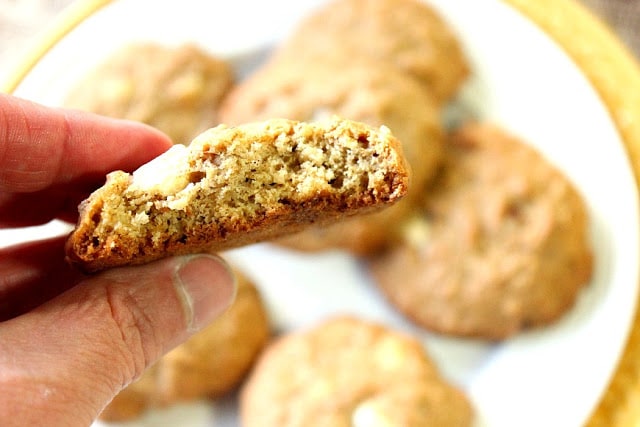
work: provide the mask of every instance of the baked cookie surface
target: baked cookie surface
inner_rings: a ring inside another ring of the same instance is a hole
[[[277,119],[234,127],[218,126],[200,135],[188,147],[177,145],[131,174],[120,171],[109,173],[106,183],[81,204],[79,221],[66,242],[68,260],[88,272],[121,265],[139,264],[170,255],[208,251],[219,251],[277,237],[342,216],[374,211],[398,201],[406,194],[409,183],[409,171],[400,144],[386,127],[375,128],[359,123],[334,117],[321,122],[308,123]]]
[[[76,85],[67,96],[65,103],[67,107],[89,111],[110,117],[128,119],[145,123],[157,128],[165,133],[176,143],[186,144],[203,131],[217,124],[217,107],[234,82],[234,74],[229,64],[191,44],[174,47],[168,47],[150,43],[128,44],[114,53]]]
[[[219,318],[187,341],[165,355],[138,380],[127,387],[106,407],[100,417],[105,420],[120,421],[135,419],[150,408],[191,401],[202,398],[217,398],[235,389],[253,365],[254,361],[269,339],[271,333],[268,315],[258,290],[248,278],[236,270],[237,286],[236,299],[230,308]]]
[[[427,3],[419,0],[333,0],[317,10],[301,22],[276,53],[276,57],[292,57],[299,61],[305,61],[313,65],[320,63],[337,54],[346,58],[345,67],[355,58],[364,57],[377,64],[382,63],[392,65],[423,84],[441,105],[453,97],[469,74],[470,69],[460,43],[449,24]]]
[[[242,425],[246,427],[259,426],[263,427],[368,426],[469,426],[472,420],[472,409],[464,394],[443,380],[420,342],[409,336],[381,325],[351,317],[335,317],[308,330],[291,333],[280,338],[265,349],[241,391],[240,410]]]
[[[499,340],[508,337],[526,328],[547,324],[557,319],[573,305],[581,289],[589,282],[592,274],[592,253],[589,240],[587,211],[581,196],[568,179],[539,153],[519,139],[492,125],[471,123],[454,133],[447,146],[443,171],[428,191],[422,214],[407,224],[406,243],[372,260],[371,267],[376,282],[394,306],[418,324],[442,333]]]
[[[280,242],[298,249],[313,251],[334,248],[342,248],[358,254],[372,253],[388,243],[393,237],[389,226],[398,223],[412,208],[414,196],[421,196],[423,187],[434,176],[442,156],[443,133],[439,110],[431,97],[420,85],[397,70],[380,64],[350,60],[344,57],[344,62],[335,63],[330,60],[310,66],[294,61],[279,61],[271,62],[234,88],[221,106],[220,119],[232,124],[277,117],[299,120],[310,120],[333,114],[375,126],[386,125],[401,143],[412,172],[411,187],[403,201],[377,214],[362,216],[327,227],[316,227]]]

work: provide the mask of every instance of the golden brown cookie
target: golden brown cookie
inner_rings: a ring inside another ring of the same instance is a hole
[[[105,409],[100,417],[105,420],[118,421],[129,420],[139,416],[150,407],[163,406],[204,398],[214,398],[222,396],[237,387],[249,370],[270,336],[269,320],[258,290],[246,277],[236,270],[237,286],[237,294],[233,305],[218,319],[187,341],[164,356],[137,381],[125,388]]]
[[[550,323],[558,318],[573,305],[579,292],[590,280],[592,273],[592,255],[588,233],[588,214],[580,194],[568,179],[536,150],[500,128],[487,124],[471,123],[454,133],[447,146],[443,171],[427,194],[423,214],[407,225],[406,244],[374,259],[371,266],[378,285],[395,306],[418,324],[438,332],[496,340],[508,337],[523,329]]]
[[[350,317],[336,317],[307,330],[285,335],[269,345],[262,354],[242,389],[240,399],[240,414],[243,427],[287,427],[344,426],[365,427],[374,426],[437,427],[470,426],[473,417],[471,405],[463,393],[442,378],[420,342],[412,337],[378,324]]]
[[[168,47],[150,43],[129,44],[117,51],[82,80],[70,91],[65,102],[67,107],[89,111],[112,117],[139,121],[155,127],[166,133],[176,143],[186,144],[203,131],[217,124],[217,108],[222,98],[234,83],[234,74],[229,64],[193,45],[184,45],[177,47]]]
[[[277,58],[290,57],[309,63],[311,68],[335,55],[345,58],[344,67],[358,57],[366,57],[376,64],[385,63],[394,66],[423,84],[441,105],[453,97],[467,77],[470,69],[460,43],[452,28],[431,6],[420,0],[333,0],[314,12],[300,23],[276,54]]]
[[[234,127],[219,126],[200,135],[188,147],[177,145],[131,174],[120,171],[109,174],[106,183],[81,204],[78,224],[67,240],[67,257],[86,272],[122,265],[137,264],[171,255],[207,251],[220,251],[296,232],[311,224],[329,221],[341,216],[374,211],[396,202],[406,194],[409,183],[409,172],[400,144],[386,127],[375,128],[359,123],[334,117],[320,122],[308,123],[277,119]]]
[[[390,225],[398,223],[412,208],[414,196],[422,196],[422,188],[434,175],[441,159],[443,134],[439,111],[429,94],[417,83],[392,67],[344,58],[344,62],[325,61],[310,66],[293,61],[283,61],[271,62],[233,90],[225,100],[220,111],[221,120],[231,124],[274,117],[281,117],[297,120],[309,120],[332,114],[367,123],[373,126],[386,125],[402,143],[404,152],[412,170],[412,182],[407,197],[400,203],[378,214],[362,216],[328,227],[314,228],[279,242],[298,249],[309,250],[319,250],[331,248],[343,248],[359,254],[366,254],[376,251],[393,239],[393,229]]]

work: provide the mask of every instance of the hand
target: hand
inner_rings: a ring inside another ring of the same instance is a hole
[[[91,276],[83,276],[64,262],[63,237],[56,238],[0,249],[0,418],[2,426],[88,426],[115,394],[134,380],[154,361],[219,315],[230,305],[234,295],[234,280],[227,266],[219,258],[209,255],[170,258],[143,266],[115,269]],[[115,169],[132,170],[166,150],[171,144],[166,136],[146,126],[72,111],[52,109],[0,94],[0,228],[41,224],[55,218],[76,221],[78,202],[103,182],[106,173]]]

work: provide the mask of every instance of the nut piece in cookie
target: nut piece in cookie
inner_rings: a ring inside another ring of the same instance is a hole
[[[241,391],[240,410],[242,425],[246,427],[351,426],[357,427],[386,426],[422,427],[426,426],[451,427],[471,426],[473,415],[471,405],[464,394],[442,378],[420,342],[413,337],[378,324],[352,317],[335,317],[308,330],[291,333],[281,337],[266,348],[260,357]]]
[[[386,127],[377,128],[335,117],[322,122],[308,123],[279,119],[233,127],[219,126],[200,135],[188,147],[177,145],[131,174],[120,171],[109,173],[106,183],[81,204],[79,221],[67,241],[66,252],[70,261],[88,272],[122,265],[139,264],[170,255],[207,251],[219,251],[274,238],[298,231],[311,224],[331,221],[342,216],[374,211],[399,200],[407,193],[410,174],[399,142]]]
[[[523,329],[548,324],[557,319],[573,305],[580,291],[590,280],[592,273],[592,253],[588,233],[588,217],[586,207],[580,194],[567,178],[538,152],[519,139],[491,124],[469,123],[455,133],[447,145],[443,171],[427,194],[422,213],[407,225],[406,243],[372,260],[371,266],[376,282],[392,304],[418,324],[441,333],[497,340],[509,337]]]
[[[122,421],[134,419],[150,408],[167,406],[180,402],[185,402],[202,398],[217,398],[233,390],[246,375],[270,336],[270,326],[265,306],[255,285],[236,269],[237,294],[233,305],[218,319],[184,343],[165,355],[142,375],[140,379],[121,391],[100,415],[101,419],[112,421]]]
[[[142,122],[157,128],[165,133],[176,143],[186,144],[203,131],[217,124],[217,107],[234,82],[233,70],[228,63],[191,44],[171,47],[148,43],[136,43],[123,46],[93,70],[70,91],[65,101],[65,106],[109,116]]]

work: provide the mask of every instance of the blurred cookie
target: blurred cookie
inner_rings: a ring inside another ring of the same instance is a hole
[[[127,45],[117,51],[71,90],[65,102],[66,107],[89,111],[116,118],[122,118],[146,123],[163,131],[176,143],[187,144],[199,133],[217,124],[217,108],[222,98],[232,86],[234,79],[233,71],[226,62],[211,55],[193,45],[184,45],[177,47],[167,47],[150,43]]]
[[[310,64],[310,68],[337,54],[347,59],[344,63],[344,68],[348,67],[352,60],[359,57],[367,57],[375,64],[384,63],[391,64],[421,82],[441,105],[453,97],[468,75],[470,69],[460,43],[449,24],[426,2],[417,0],[333,0],[314,12],[300,23],[297,28],[277,52],[276,57],[292,57]]]
[[[567,311],[574,303],[579,292],[590,280],[592,273],[592,255],[588,235],[588,217],[582,197],[567,178],[538,152],[515,137],[492,125],[469,123],[453,135],[447,145],[443,171],[428,191],[422,216],[407,224],[406,244],[374,259],[371,264],[373,274],[379,286],[393,304],[418,324],[442,333],[499,340],[508,337],[523,329],[550,323]]]
[[[226,313],[190,339],[164,356],[137,381],[126,388],[107,406],[101,415],[102,419],[114,421],[134,419],[151,407],[168,405],[183,401],[188,401],[204,398],[213,398],[221,396],[237,387],[248,371],[270,336],[270,327],[267,313],[257,289],[246,277],[236,271],[237,283],[237,291],[236,300]]]
[[[412,170],[412,179],[408,194],[403,201],[377,214],[363,216],[328,227],[310,229],[301,234],[286,238],[281,243],[303,250],[319,250],[338,247],[362,254],[374,252],[386,244],[393,236],[393,226],[411,210],[415,198],[423,193],[422,189],[435,173],[441,160],[443,132],[438,109],[431,97],[419,84],[394,68],[364,61],[353,61],[344,57],[344,61],[334,62],[328,60],[310,66],[293,61],[276,61],[270,63],[232,90],[221,106],[220,118],[224,123],[233,124],[273,117],[282,117],[297,120],[309,120],[335,114],[375,126],[386,125],[402,143],[404,153]]]
[[[266,348],[241,390],[240,411],[242,425],[246,427],[341,426],[416,426],[470,426],[473,416],[471,406],[464,394],[442,378],[420,342],[412,337],[378,324],[350,317],[335,317],[311,329],[283,336]]]
[[[267,341],[270,335],[269,319],[257,288],[245,277],[236,270],[237,284],[237,296],[231,308],[218,320],[197,335],[163,357],[156,378],[159,395],[163,404],[203,397],[218,397],[238,385]]]

